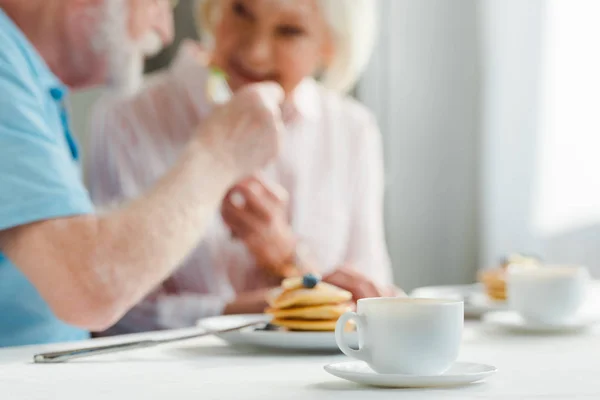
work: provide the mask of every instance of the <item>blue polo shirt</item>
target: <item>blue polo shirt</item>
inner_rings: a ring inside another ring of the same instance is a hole
[[[92,203],[82,182],[78,161],[77,145],[70,133],[67,113],[64,105],[67,89],[52,72],[21,31],[0,8],[0,231],[32,222],[48,219],[89,213],[93,211]],[[65,324],[54,316],[51,310],[35,288],[13,263],[0,252],[0,346],[8,346],[80,340],[88,337],[88,332]],[[35,247],[28,251],[36,252]]]

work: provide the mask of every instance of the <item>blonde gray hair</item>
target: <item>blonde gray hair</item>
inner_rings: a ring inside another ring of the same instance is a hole
[[[325,68],[321,77],[321,81],[326,87],[341,93],[346,93],[352,89],[367,65],[375,44],[377,33],[376,29],[377,21],[377,0],[316,0],[332,33],[334,41],[334,54],[332,60]],[[218,4],[220,0],[197,0],[196,22],[199,34],[203,42],[210,47],[213,41],[213,33],[215,25],[220,17]]]

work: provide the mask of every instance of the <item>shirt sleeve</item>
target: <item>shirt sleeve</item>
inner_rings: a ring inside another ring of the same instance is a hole
[[[350,234],[347,250],[346,262],[352,265],[381,285],[392,285],[392,274],[390,261],[385,238],[384,217],[384,162],[380,131],[374,118],[369,113],[367,122],[362,124],[362,130],[359,134],[355,149],[357,153],[353,167],[353,191]]]
[[[48,109],[50,102],[44,97],[45,93],[38,87],[32,77],[28,76],[26,70],[18,70],[0,57],[0,230],[46,219],[89,213],[93,211],[92,204],[81,179],[79,168],[73,159],[66,141],[64,131],[55,132],[53,125],[60,127],[53,118],[59,118],[58,110]]]
[[[162,286],[159,290],[139,303],[125,315],[108,333],[120,334],[167,329],[180,329],[194,326],[199,319],[214,316],[221,315],[227,303],[226,299],[213,295],[204,295],[190,292],[170,293]]]

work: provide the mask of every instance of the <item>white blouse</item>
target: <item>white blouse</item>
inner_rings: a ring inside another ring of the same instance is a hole
[[[289,220],[295,234],[310,252],[322,274],[330,272],[342,265],[350,264],[379,284],[385,286],[392,284],[392,274],[384,236],[383,213],[384,175],[380,133],[373,115],[356,101],[327,90],[311,79],[306,79],[297,88],[284,112],[287,130],[280,156],[262,175],[279,184],[289,192]],[[130,99],[103,98],[95,107],[92,120],[87,179],[94,202],[101,208],[140,195],[172,166],[193,131],[211,111],[211,103],[205,98],[207,71],[195,56],[196,46],[192,41],[183,44],[171,68],[149,79],[142,91]],[[118,333],[192,326],[199,318],[221,314],[227,303],[234,299],[237,293],[276,286],[280,283],[257,268],[255,261],[243,243],[233,238],[217,212],[205,238],[174,274],[122,319],[111,331]]]

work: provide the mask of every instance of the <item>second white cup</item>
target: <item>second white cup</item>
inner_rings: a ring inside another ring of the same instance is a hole
[[[582,266],[546,266],[539,268],[512,268],[507,271],[507,296],[510,308],[517,312],[526,320],[533,322],[553,324],[563,323],[575,317],[584,303],[587,294],[589,279],[588,270]]]
[[[339,347],[346,355],[366,362],[375,372],[385,374],[440,375],[447,371],[456,361],[459,353],[464,323],[464,306],[463,301],[432,299],[388,298],[361,299],[357,303],[357,312],[348,312],[341,316],[336,325],[336,341]],[[356,350],[349,347],[345,340],[344,331],[349,320],[355,320],[359,337],[360,349]]]

